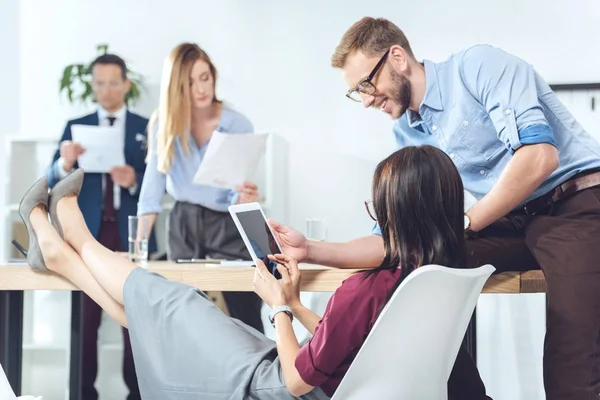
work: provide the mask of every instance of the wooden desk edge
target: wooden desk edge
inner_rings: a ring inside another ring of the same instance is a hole
[[[148,270],[157,273],[168,279],[191,285],[205,291],[253,291],[252,282],[254,269],[250,267],[223,267],[207,268],[200,271],[170,263],[153,263]],[[36,272],[22,265],[0,266],[0,290],[79,290],[64,278],[49,272]],[[543,272],[539,271],[507,272],[490,276],[481,293],[513,294],[524,293],[541,293],[546,291],[546,285]],[[351,270],[317,267],[313,269],[303,269],[301,290],[309,292],[334,292],[341,282],[358,270]]]
[[[526,271],[521,273],[521,284],[520,293],[547,293],[547,286],[544,275],[543,271],[539,270],[532,270],[530,271]]]

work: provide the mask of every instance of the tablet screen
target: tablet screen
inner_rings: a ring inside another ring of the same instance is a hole
[[[250,210],[248,211],[236,212],[237,217],[257,258],[262,260],[273,275],[278,278],[282,278],[276,268],[277,263],[268,259],[266,255],[273,254],[282,253],[271,232],[260,210]]]

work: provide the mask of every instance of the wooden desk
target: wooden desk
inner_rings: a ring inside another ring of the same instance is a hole
[[[0,360],[15,392],[20,396],[22,354],[23,290],[61,290],[72,291],[70,373],[70,400],[81,400],[81,337],[82,327],[81,294],[75,286],[61,277],[49,272],[35,272],[27,265],[0,265],[0,355]],[[253,291],[252,284],[255,269],[251,267],[228,267],[212,264],[182,264],[160,261],[149,262],[148,270],[164,276],[168,279],[191,285],[205,291]],[[484,287],[482,293],[511,294],[545,292],[546,286],[542,271],[528,271],[526,272],[508,272],[491,276]],[[344,279],[359,270],[345,270],[301,263],[302,277],[301,291],[314,292],[334,292]],[[475,319],[473,319],[467,331],[465,344],[472,357],[476,357],[475,338]]]
[[[171,280],[184,283],[199,288],[204,291],[252,291],[252,283],[254,272],[254,267],[225,267],[213,264],[180,264],[162,261],[149,262],[148,270],[155,272]],[[35,272],[25,265],[5,265],[0,267],[0,291],[25,290],[79,290],[64,278],[51,273]],[[509,294],[545,292],[545,280],[541,271],[529,271],[525,272],[508,272],[491,276],[483,289],[483,293],[502,293]],[[343,280],[359,270],[338,269],[308,264],[301,264],[302,278],[302,291],[313,292],[333,292],[338,288]]]

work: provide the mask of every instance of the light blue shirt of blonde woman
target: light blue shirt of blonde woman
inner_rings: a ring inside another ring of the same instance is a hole
[[[157,139],[157,126],[151,131],[152,136],[150,154],[143,181],[138,204],[138,215],[153,213],[159,213],[162,209],[161,201],[165,191],[177,201],[190,203],[203,206],[212,210],[225,212],[229,206],[236,203],[239,193],[233,190],[195,184],[193,178],[201,163],[208,146],[208,142],[199,147],[188,131],[189,153],[183,146],[180,138],[176,139],[174,146],[174,157],[170,170],[166,173],[158,172],[157,165],[156,145]],[[222,110],[221,118],[216,131],[234,134],[246,134],[254,132],[252,123],[242,114],[224,106]]]

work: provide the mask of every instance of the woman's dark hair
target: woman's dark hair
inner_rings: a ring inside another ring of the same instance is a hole
[[[377,167],[374,175],[372,191],[373,205],[383,238],[385,250],[384,259],[379,267],[367,272],[367,276],[383,270],[401,269],[400,277],[388,295],[388,300],[403,280],[414,270],[422,265],[435,264],[450,267],[465,267],[464,214],[464,191],[461,178],[451,159],[443,151],[428,145],[406,147],[397,151],[381,162]]]

